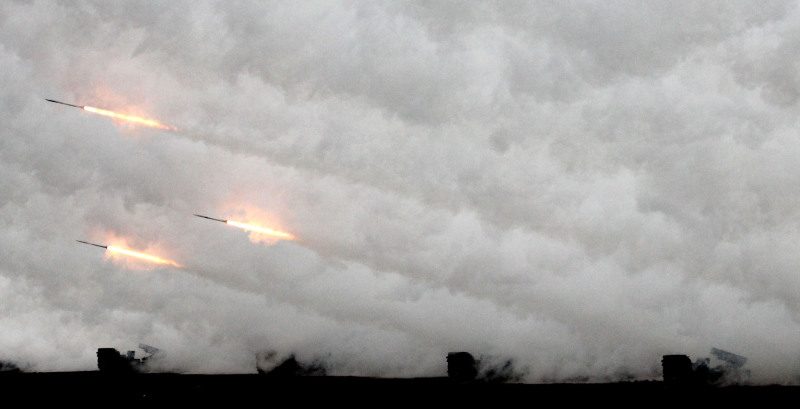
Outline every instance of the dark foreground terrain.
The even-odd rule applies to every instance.
[[[109,407],[133,403],[146,407],[159,404],[223,407],[230,404],[246,404],[250,407],[409,407],[527,407],[569,404],[585,404],[589,406],[634,407],[655,407],[706,404],[732,404],[762,407],[766,404],[800,403],[800,386],[735,386],[715,388],[705,387],[671,387],[655,381],[605,384],[529,384],[457,383],[444,378],[386,379],[347,377],[305,377],[279,378],[257,375],[198,375],[152,374],[109,375],[98,372],[76,372],[71,373],[0,373],[0,401],[8,408],[12,402],[24,404],[45,403],[59,406],[69,404],[95,404]]]

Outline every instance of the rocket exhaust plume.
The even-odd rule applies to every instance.
[[[131,257],[156,264],[167,265],[179,268],[183,266],[172,260],[166,259],[156,256],[120,247],[108,245],[104,245],[78,240],[76,240],[77,242],[101,248],[106,249],[107,254],[120,255]]]
[[[50,99],[45,99],[46,101],[77,108],[96,114],[104,116],[127,123],[141,125],[153,128],[172,131],[176,131],[178,129],[167,125],[166,125],[156,120],[137,116],[124,114],[99,108],[88,106],[81,106]]]
[[[260,234],[281,240],[296,240],[295,236],[287,232],[282,231],[269,228],[240,222],[232,220],[220,219],[202,215],[194,214],[194,216],[220,222],[254,233]]]
[[[159,129],[168,130],[176,130],[176,128],[163,124],[156,120],[136,116],[123,114],[103,109],[87,106],[81,107],[86,111],[120,120],[125,122],[137,124]]]

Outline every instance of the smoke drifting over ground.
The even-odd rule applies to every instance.
[[[796,382],[800,373],[800,209],[799,71],[800,9],[796,2],[641,2],[343,3],[185,2],[6,2],[0,3],[0,237],[0,359],[38,370],[94,369],[96,346],[132,347],[141,341],[165,350],[164,365],[192,372],[255,372],[255,353],[267,350],[325,364],[329,374],[401,376],[444,375],[444,353],[463,350],[507,359],[527,381],[578,379],[603,380],[657,377],[662,353],[706,354],[712,345],[744,354],[756,382]],[[124,236],[133,248],[158,248],[185,269],[123,270],[74,238],[98,239]],[[295,242],[257,243],[240,230],[196,219],[192,213],[232,216],[262,211],[300,239]],[[173,133],[118,125],[108,119],[44,102],[43,97],[148,115],[181,130]]]

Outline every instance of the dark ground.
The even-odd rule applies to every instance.
[[[606,407],[653,407],[707,404],[733,404],[757,407],[773,404],[800,403],[800,386],[735,386],[715,388],[685,388],[669,387],[657,381],[602,384],[524,384],[456,383],[444,378],[390,379],[346,377],[311,377],[273,378],[260,375],[194,375],[160,374],[108,375],[97,372],[73,372],[69,373],[0,373],[0,400],[4,407],[15,407],[11,402],[28,404],[39,403],[61,406],[68,404],[115,406],[134,403],[143,408],[161,404],[224,407],[230,404],[245,404],[249,407],[368,407],[372,408],[391,407],[525,407],[582,404]]]

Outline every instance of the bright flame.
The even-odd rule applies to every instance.
[[[103,109],[87,106],[83,106],[84,110],[100,115],[127,122],[165,130],[176,130],[176,128],[163,124],[156,120],[136,116],[123,114]]]
[[[258,226],[235,221],[231,220],[227,220],[225,223],[254,233],[261,234],[274,238],[278,239],[287,240],[295,240],[295,236],[289,233],[265,227]]]
[[[167,265],[179,268],[182,267],[180,264],[174,261],[166,259],[160,257],[139,252],[119,247],[113,246],[107,246],[108,252],[132,257],[158,264]]]

